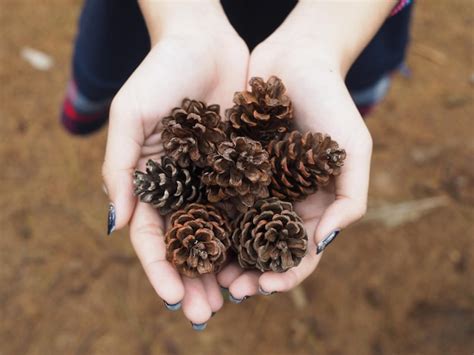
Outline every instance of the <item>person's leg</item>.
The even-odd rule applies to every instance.
[[[67,130],[74,134],[86,134],[94,131],[101,127],[107,120],[110,103],[116,93],[143,59],[149,50],[149,39],[145,24],[138,6],[136,0],[86,0],[79,21],[79,27],[74,49],[72,74],[62,108],[61,117],[62,123]]]
[[[346,78],[346,82],[352,97],[362,116],[367,116],[373,109],[387,94],[390,86],[392,74],[397,72],[405,68],[403,64],[409,40],[409,29],[412,10],[412,6],[405,6],[411,2],[404,1],[400,1],[400,4],[405,4],[403,9],[396,7],[397,11],[395,15],[388,18],[376,35],[367,46],[357,59],[351,68]]]
[[[385,75],[380,79],[373,85],[367,88],[353,91],[351,91],[351,95],[361,115],[365,117],[372,112],[375,107],[386,95],[390,87],[391,81],[391,75]]]

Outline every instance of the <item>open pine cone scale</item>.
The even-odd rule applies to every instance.
[[[207,105],[203,102],[196,100],[184,99],[181,106],[172,110],[171,115],[162,119],[163,128],[162,135],[163,145],[167,154],[175,159],[181,167],[187,167],[193,165],[200,167],[206,166],[206,159],[207,155],[215,151],[217,144],[226,140],[226,126],[219,114],[219,105]]]
[[[338,146],[337,142],[333,141],[329,136],[319,133],[307,132],[303,134],[298,131],[292,131],[281,140],[273,140],[268,144],[267,149],[271,157],[272,177],[272,181],[269,188],[272,195],[284,199],[292,201],[298,201],[302,200],[309,195],[315,193],[319,187],[326,186],[332,177],[339,175],[346,155],[345,151]]]
[[[306,253],[307,247],[307,236],[302,221],[293,210],[291,203],[282,201],[276,198],[272,197],[267,199],[257,201],[253,207],[240,217],[235,226],[232,236],[233,248],[237,251],[239,264],[244,268],[249,269],[256,268],[263,272],[267,271],[284,272],[290,268],[298,265]]]
[[[311,132],[302,133],[294,130],[292,103],[281,80],[273,75],[266,81],[258,77],[251,78],[249,90],[236,92],[233,98],[234,106],[225,111],[227,121],[221,120],[219,105],[208,105],[202,101],[186,99],[167,116],[162,119],[161,141],[164,149],[164,157],[158,162],[149,161],[144,172],[137,171],[134,176],[135,194],[144,202],[150,203],[163,215],[171,214],[170,225],[165,237],[167,260],[183,275],[191,277],[218,272],[226,261],[232,248],[241,267],[262,271],[284,272],[300,264],[307,251],[308,241],[303,222],[293,209],[292,202],[302,200],[327,184],[340,173],[345,157],[345,151],[327,135]],[[229,218],[233,218],[233,228],[231,229]]]
[[[229,232],[230,228],[227,219],[220,214],[215,208],[208,204],[190,204],[182,210],[175,212],[170,219],[171,226],[165,237],[167,253],[167,260],[171,262],[178,270],[182,274],[189,277],[196,277],[203,274],[214,272],[218,272],[226,260],[227,256],[227,251],[230,246]]]
[[[161,158],[159,163],[152,160],[147,161],[145,172],[136,171],[134,174],[134,193],[139,197],[142,202],[151,203],[163,216],[169,213],[184,207],[185,203],[200,202],[204,194],[203,187],[199,177],[199,169],[195,167],[181,168],[173,158],[166,156]]]

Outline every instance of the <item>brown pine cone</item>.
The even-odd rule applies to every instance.
[[[226,111],[226,115],[229,121],[231,126],[237,135],[246,136],[259,141],[265,143],[272,139],[278,139],[289,129],[293,116],[292,104],[288,96],[285,95],[286,89],[281,80],[275,76],[271,76],[266,83],[261,77],[252,77],[249,82],[252,91],[235,92],[233,100],[235,105]]]
[[[206,162],[207,155],[215,152],[217,143],[218,144],[226,139],[226,127],[219,114],[219,105],[212,105],[208,106],[203,102],[185,98],[181,106],[173,109],[170,115],[162,119],[163,131],[161,135],[164,148],[167,154],[176,160],[179,166],[184,167],[190,166],[192,162],[199,167],[204,167]]]
[[[176,211],[171,217],[171,227],[167,233],[165,239],[167,260],[172,263],[181,274],[190,277],[196,277],[203,274],[214,272],[218,272],[225,261],[227,251],[230,246],[230,229],[228,221],[215,208],[210,205],[196,204],[187,205],[183,210]]]
[[[232,235],[232,245],[238,256],[238,261],[241,267],[247,269],[255,268],[263,272],[267,271],[284,272],[293,267],[297,266],[306,254],[308,238],[302,220],[294,211],[291,203],[282,201],[274,197],[257,201],[253,207],[240,217]]]
[[[243,212],[253,205],[256,199],[263,198],[268,196],[268,186],[271,180],[269,157],[268,153],[263,149],[260,143],[246,137],[234,137],[229,141],[224,142],[219,145],[216,153],[209,155],[208,160],[208,168],[204,170],[202,177],[202,181],[207,187],[207,195],[208,201],[212,203],[223,202],[221,205],[231,216],[235,210]]]
[[[285,136],[283,140],[273,140],[268,144],[267,149],[270,155],[270,160],[272,168],[272,180],[269,187],[270,195],[286,200],[293,201],[303,200],[307,196],[316,192],[319,186],[324,186],[328,184],[331,177],[339,175],[346,155],[345,150],[340,148],[336,142],[332,140],[329,136],[318,133],[307,132],[303,134],[297,131],[293,131]]]
[[[139,197],[140,201],[152,204],[158,210],[161,215],[166,215],[171,212],[182,208],[184,204],[201,201],[204,195],[203,186],[200,180],[200,174],[199,169],[193,166],[188,168],[183,168],[177,165],[173,158],[166,156],[161,158],[160,164],[149,159],[146,165],[146,172],[135,171],[134,176],[135,195]]]

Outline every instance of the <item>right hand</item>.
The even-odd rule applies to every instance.
[[[103,167],[103,176],[109,196],[116,209],[116,228],[120,229],[130,223],[130,232],[132,243],[150,281],[159,296],[169,304],[181,303],[185,315],[193,324],[205,323],[213,313],[222,307],[223,301],[219,286],[214,275],[208,275],[195,279],[180,276],[171,264],[166,260],[164,239],[165,221],[150,205],[137,202],[133,194],[132,175],[135,169],[143,170],[148,159],[158,160],[163,151],[158,122],[175,107],[180,106],[182,99],[186,97],[220,105],[222,115],[224,108],[230,107],[234,91],[244,89],[249,54],[246,46],[227,21],[223,13],[208,21],[204,16],[190,16],[181,24],[173,23],[173,30],[160,29],[160,34],[148,55],[116,95],[111,105],[105,161]],[[180,13],[178,21],[187,18]],[[192,7],[188,6],[185,11],[192,11]],[[209,27],[210,20],[216,22]]]

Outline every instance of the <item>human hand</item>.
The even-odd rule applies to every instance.
[[[182,99],[187,97],[221,105],[221,109],[230,106],[233,92],[244,87],[248,60],[248,49],[228,22],[219,6],[212,2],[191,4],[155,2],[147,2],[142,5],[152,41],[151,51],[114,98],[111,108],[103,175],[109,196],[115,208],[115,228],[119,229],[130,223],[131,241],[150,281],[159,296],[172,308],[178,308],[180,303],[187,318],[195,325],[204,324],[223,304],[222,296],[214,275],[206,275],[198,279],[182,278],[165,257],[164,232],[166,228],[165,221],[150,205],[138,202],[133,195],[132,175],[135,169],[143,170],[148,159],[157,160],[163,154],[159,126],[160,119],[168,115],[172,108],[180,106]]]
[[[351,224],[363,216],[366,210],[372,143],[371,137],[344,83],[344,77],[352,62],[371,36],[370,27],[374,33],[383,20],[372,20],[371,26],[364,29],[366,38],[356,37],[352,42],[347,40],[351,30],[351,25],[360,25],[364,10],[371,15],[378,14],[380,18],[384,18],[390,9],[390,4],[383,4],[382,8],[372,8],[372,13],[368,9],[352,8],[346,2],[342,11],[347,12],[347,16],[342,16],[338,4],[322,2],[323,9],[315,2],[309,2],[309,7],[300,4],[280,28],[264,42],[257,47],[251,55],[249,67],[249,77],[258,76],[267,79],[273,74],[281,78],[287,88],[287,92],[293,103],[295,122],[300,130],[327,133],[346,150],[347,156],[340,175],[333,182],[294,206],[303,220],[308,234],[308,252],[299,265],[284,273],[249,271],[242,270],[237,264],[230,264],[218,274],[218,280],[221,285],[228,288],[232,299],[237,303],[244,299],[259,292],[264,294],[287,291],[299,284],[315,270],[321,258],[321,253],[317,253],[317,244]],[[360,14],[360,18],[349,18],[355,14]],[[339,38],[341,31],[344,36]],[[359,43],[359,48],[353,43]]]

